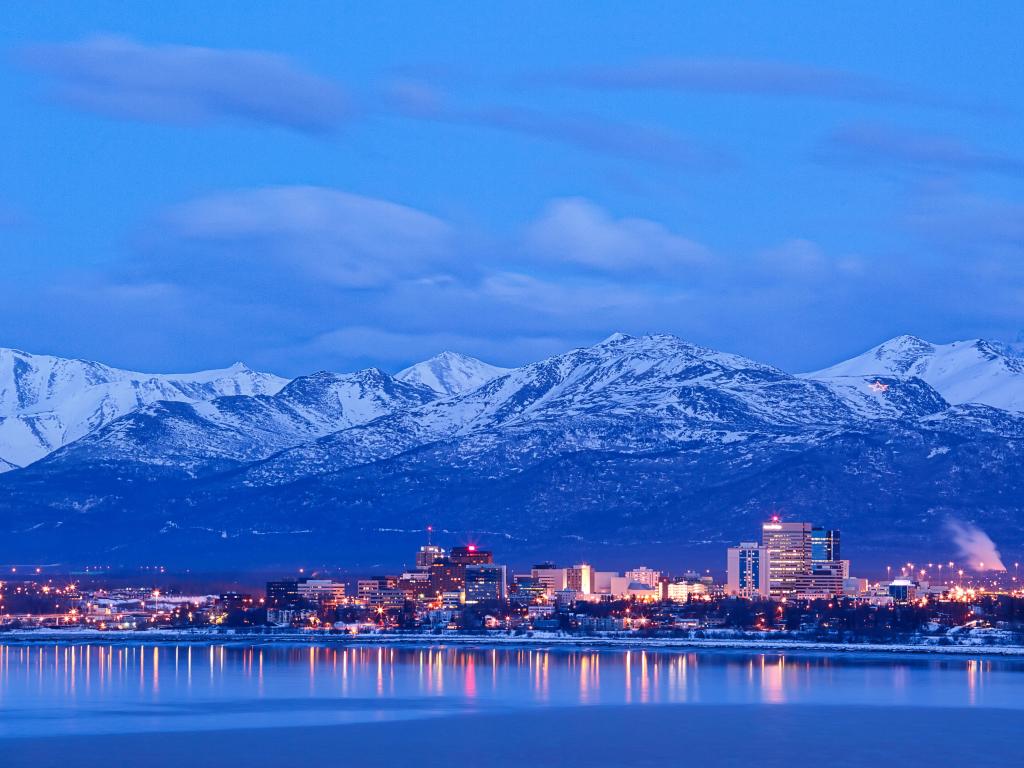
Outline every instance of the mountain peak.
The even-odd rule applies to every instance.
[[[463,393],[476,388],[496,377],[506,373],[509,369],[494,366],[460,353],[449,351],[445,351],[396,373],[395,378],[406,383],[424,386],[445,397]]]
[[[632,340],[634,337],[628,334],[621,332],[615,332],[594,346],[602,346],[611,345],[622,342]]]
[[[32,354],[20,350],[0,349],[0,439],[0,472],[10,465],[24,466],[135,409],[160,401],[196,403],[227,395],[275,394],[287,381],[271,374],[256,372],[239,363],[225,369],[176,374],[144,373],[114,368],[93,361]]]
[[[929,384],[951,404],[977,403],[1012,411],[1024,411],[1024,360],[1000,343],[977,339],[940,344],[934,344],[914,336],[904,335],[889,340],[858,356],[806,376],[810,378],[824,380],[846,377],[894,376],[902,378],[917,377]]]

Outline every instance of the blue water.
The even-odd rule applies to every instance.
[[[724,652],[580,651],[525,649],[314,647],[227,645],[68,645],[0,646],[0,737],[47,737],[92,734],[120,734],[345,724],[512,712],[540,707],[563,708],[681,704],[691,707],[745,704],[781,709],[793,705],[945,708],[1024,710],[1024,662],[995,659],[796,655]]]

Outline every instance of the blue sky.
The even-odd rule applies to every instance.
[[[147,370],[185,370],[244,362],[284,374],[377,365],[390,370],[448,348],[501,364],[517,364],[598,340],[613,332],[666,332],[799,371],[822,367],[902,332],[940,341],[979,336],[1013,341],[1024,328],[1024,10],[1020,3],[755,3],[742,5],[682,3],[205,3],[144,4],[10,3],[0,30],[0,137],[6,150],[0,169],[0,344]]]

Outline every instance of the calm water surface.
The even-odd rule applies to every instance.
[[[426,718],[454,714],[499,713],[539,707],[647,706],[660,704],[785,706],[803,704],[843,707],[852,705],[1024,709],[1024,662],[988,659],[802,656],[723,652],[578,651],[525,649],[313,647],[224,645],[62,645],[0,646],[0,737],[152,732],[320,725]]]

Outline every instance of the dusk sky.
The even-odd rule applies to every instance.
[[[665,332],[798,371],[821,368],[903,332],[942,342],[979,336],[1013,342],[1024,325],[1024,3],[939,3],[807,3],[779,13],[775,4],[537,3],[220,3],[8,3],[0,29],[0,136],[5,154],[0,166],[0,345],[156,372],[221,367],[238,360],[285,375],[377,365],[390,371],[448,348],[511,366],[598,341],[613,332]]]

